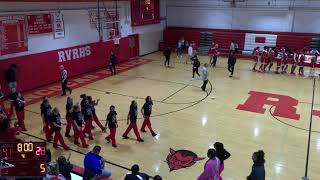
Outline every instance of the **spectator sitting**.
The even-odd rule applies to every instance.
[[[96,145],[91,152],[87,153],[84,159],[84,164],[85,170],[83,180],[95,178],[93,179],[103,178],[103,177],[107,178],[111,176],[111,172],[105,169],[104,168],[104,162],[105,160],[99,155],[101,150],[101,146]]]
[[[59,168],[59,170],[60,174],[64,176],[66,180],[71,180],[71,172],[73,168],[73,165],[69,162],[70,156],[72,154],[70,154],[68,159],[67,160],[64,156],[60,156],[57,161]]]
[[[10,126],[10,122],[6,113],[3,107],[0,104],[0,142],[15,142],[20,140],[16,138],[16,135],[19,134],[19,129],[17,128],[11,128]]]
[[[48,180],[66,180],[64,176],[60,174],[59,173],[59,168],[58,163],[54,162],[50,162],[48,166],[47,167],[47,173],[45,178],[43,179]]]
[[[148,176],[147,176],[144,174],[139,172],[139,166],[135,164],[135,166],[134,164],[131,168],[131,172],[127,174],[124,180],[147,180],[149,179]]]

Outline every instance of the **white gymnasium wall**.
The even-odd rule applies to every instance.
[[[65,26],[65,38],[59,39],[53,39],[53,33],[37,35],[28,35],[28,46],[29,50],[26,52],[0,56],[0,60],[15,57],[43,52],[91,43],[99,41],[98,32],[96,29],[92,29],[89,22],[88,9],[96,8],[96,3],[66,3],[62,4],[54,3],[16,3],[0,2],[0,15],[17,14],[26,14],[47,13],[56,12],[55,10],[59,8],[67,10],[60,10],[63,13]],[[144,54],[152,52],[156,50],[155,47],[158,47],[158,42],[162,40],[163,29],[165,28],[165,22],[163,21],[158,24],[132,28],[131,23],[130,1],[122,1],[118,3],[120,23],[120,29],[122,37],[125,37],[132,34],[139,34],[143,38],[150,36],[152,33],[152,37],[158,41],[149,41],[140,45],[141,50]],[[161,17],[166,16],[165,1],[161,1]],[[113,9],[115,5],[114,2],[105,2],[107,9]]]
[[[253,30],[271,31],[290,32],[307,32],[320,33],[320,19],[319,21],[320,13],[320,1],[301,0],[293,2],[282,0],[273,1],[269,0],[247,0],[243,3],[237,3],[236,8],[230,8],[230,4],[217,0],[208,1],[204,0],[193,1],[187,0],[183,1],[175,0],[167,0],[167,26],[188,27],[220,29],[230,29]]]
[[[160,50],[159,49],[159,41],[160,43],[163,39],[163,31],[156,31],[154,32],[147,32],[139,35],[139,46],[140,44],[139,51],[140,55],[144,55],[152,52]]]

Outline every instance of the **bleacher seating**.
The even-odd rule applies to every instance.
[[[82,177],[83,177],[84,173],[84,168],[81,167],[76,165],[73,165],[72,173],[73,171],[73,173],[78,175]],[[97,180],[111,180],[113,179],[107,178],[100,178]]]

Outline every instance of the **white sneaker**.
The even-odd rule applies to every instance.
[[[195,80],[193,79],[195,78],[191,78],[191,81]]]

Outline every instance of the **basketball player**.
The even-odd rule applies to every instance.
[[[203,66],[202,72],[203,84],[201,87],[202,91],[206,91],[206,86],[208,82],[208,77],[209,73],[207,69],[207,65],[208,66],[206,62]]]
[[[114,52],[115,51],[111,51],[110,57],[109,68],[111,72],[111,75],[116,75],[116,65],[118,62],[117,58]]]
[[[115,148],[117,147],[116,142],[115,135],[116,137],[116,128],[118,127],[117,120],[116,115],[117,117],[117,112],[115,110],[115,106],[111,105],[113,106],[110,106],[110,111],[108,115],[107,116],[105,128],[109,127],[110,131],[110,133],[105,139],[109,142],[111,141],[113,147]]]
[[[208,51],[209,61],[210,65],[213,66],[214,58],[215,45],[213,41],[212,44]]]
[[[61,75],[62,91],[63,92],[61,96],[65,96],[66,94],[66,90],[67,88],[70,94],[72,93],[72,89],[68,87],[68,73],[66,69],[65,69],[63,65],[60,66]]]
[[[74,133],[74,144],[79,145],[79,137],[82,143],[82,147],[86,148],[90,146],[86,143],[84,136],[84,133],[82,129],[82,127],[84,123],[83,117],[80,110],[80,107],[77,103],[73,108],[72,117],[73,121]]]
[[[92,111],[93,121],[99,126],[102,131],[102,132],[106,132],[106,130],[104,126],[103,126],[99,120],[99,119],[96,114],[95,106],[97,106],[100,100],[99,99],[95,100],[93,100],[91,96],[87,96],[89,103],[90,106]]]
[[[45,133],[46,139],[47,141],[51,141],[51,134],[52,136],[51,132],[52,127],[51,120],[52,112],[52,108],[50,104],[48,99],[44,99],[43,102],[43,106],[41,108],[42,119],[44,120],[44,128],[43,128]]]
[[[54,139],[53,146],[54,148],[58,148],[58,144],[57,146],[58,140],[62,146],[65,150],[69,150],[70,148],[66,145],[60,132],[61,130],[61,125],[62,127],[61,120],[61,116],[59,111],[58,108],[54,108],[52,114],[52,119],[54,131]]]
[[[298,72],[299,76],[304,76],[304,68],[305,54],[305,50],[302,50],[299,57],[299,74]]]
[[[291,73],[289,74],[293,75],[297,75],[295,73],[295,70],[299,62],[299,54],[297,49],[295,49],[294,52],[293,57],[293,61],[291,69]]]
[[[229,78],[233,77],[234,71],[234,67],[236,63],[236,58],[235,51],[232,51],[229,56],[228,61],[228,71],[231,73],[229,77],[231,77]]]
[[[171,51],[170,47],[169,47],[165,48],[165,50],[163,52],[164,57],[165,55],[165,65],[166,67],[170,67],[170,61]]]
[[[94,140],[92,134],[92,130],[91,132],[93,118],[92,109],[89,103],[88,99],[87,97],[84,101],[84,103],[82,107],[81,106],[81,110],[85,123],[84,133],[88,134],[90,140]]]
[[[188,61],[191,61],[192,56],[193,58],[194,52],[192,45],[190,44],[188,48],[188,58],[186,60],[186,64],[188,64]]]
[[[255,71],[256,71],[256,67],[258,63],[259,63],[261,58],[260,53],[260,47],[257,47],[253,49],[252,55],[254,59],[254,65],[252,70]]]
[[[194,78],[195,72],[197,74],[200,79],[200,75],[198,71],[198,70],[200,66],[200,62],[196,55],[192,58],[193,69],[193,73],[192,80],[194,80]]]
[[[24,99],[21,94],[22,93],[18,93],[18,95],[15,101],[14,100],[14,105],[18,121],[18,124],[22,131],[26,131],[26,128],[24,123],[25,115],[24,107],[25,103]]]
[[[67,98],[66,109],[66,116],[65,116],[67,123],[65,135],[65,137],[72,137],[70,136],[70,132],[73,122],[72,118],[73,104],[73,99],[70,97]]]
[[[275,53],[276,55],[275,51],[275,47],[273,47],[269,49],[269,54],[268,52],[269,56],[269,62],[268,73],[272,72],[271,71],[272,65],[273,67],[273,62],[274,62],[276,58],[275,57]]]
[[[142,142],[143,142],[143,141],[140,136],[137,126],[136,121],[137,123],[137,119],[138,111],[137,103],[134,99],[131,103],[129,112],[128,114],[127,123],[128,125],[130,120],[130,124],[123,135],[124,140],[125,139],[126,139],[130,138],[127,136],[129,132],[130,132],[132,128],[133,129],[137,139],[137,141]]]
[[[142,116],[143,114],[144,120],[141,128],[141,132],[146,132],[145,127],[147,126],[149,129],[153,137],[157,136],[157,135],[152,128],[151,124],[150,117],[152,113],[152,108],[153,104],[151,96],[147,96],[145,100],[145,102],[141,110]]]
[[[261,53],[261,64],[259,68],[259,71],[263,73],[265,72],[265,68],[268,64],[267,65],[268,61],[268,57],[269,59],[268,54],[267,48],[268,49],[265,45],[264,48]]]
[[[289,51],[286,49],[285,48],[282,58],[282,67],[281,65],[282,69],[282,72],[280,73],[284,74],[285,73],[286,75],[289,61]]]

